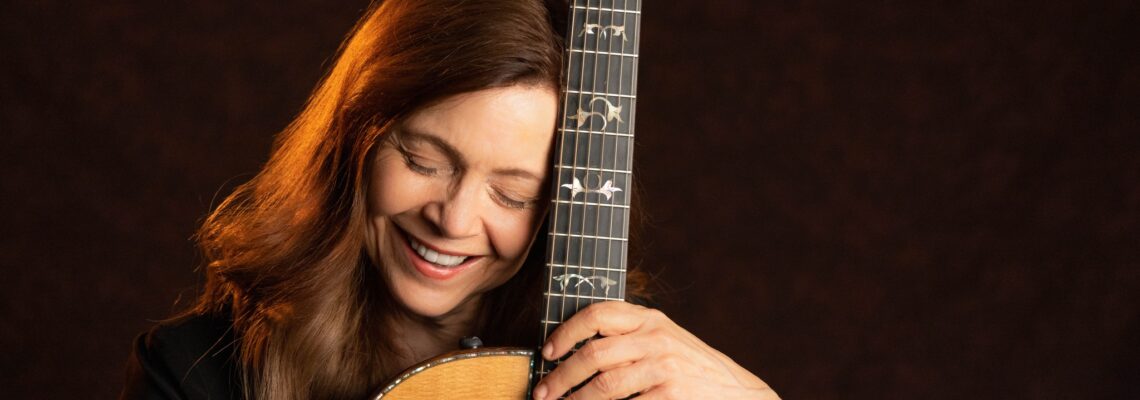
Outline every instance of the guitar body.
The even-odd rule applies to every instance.
[[[480,348],[452,352],[436,357],[406,370],[401,375],[372,398],[390,400],[449,399],[528,399],[535,352],[521,348]]]

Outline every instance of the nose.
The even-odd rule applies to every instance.
[[[478,194],[480,193],[479,185],[467,182],[463,182],[454,187],[438,200],[430,203],[423,210],[425,218],[435,226],[439,235],[448,238],[464,238],[477,235],[482,226],[479,211],[480,207]]]

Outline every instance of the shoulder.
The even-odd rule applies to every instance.
[[[237,349],[229,316],[219,315],[193,315],[164,322],[137,337],[128,364],[127,383],[122,395],[122,399],[219,399],[238,398]]]

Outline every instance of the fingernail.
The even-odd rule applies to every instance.
[[[547,389],[545,384],[540,384],[534,389],[533,396],[535,400],[544,400],[547,393]]]
[[[543,356],[547,359],[552,359],[553,349],[551,344],[548,343],[543,346],[542,351]]]

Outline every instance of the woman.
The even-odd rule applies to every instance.
[[[549,9],[537,0],[454,1],[390,0],[370,9],[346,42],[335,65],[297,119],[279,136],[270,160],[256,177],[236,190],[210,215],[197,236],[208,261],[206,288],[195,308],[147,332],[137,343],[124,398],[360,399],[412,364],[455,348],[458,338],[476,333],[491,344],[527,345],[538,311],[519,299],[538,298],[541,266],[527,261],[542,220],[560,81],[561,49]],[[541,351],[548,360],[562,357],[579,341],[602,334],[564,362],[533,389],[535,399],[555,398],[599,372],[574,398],[619,398],[640,392],[647,398],[776,398],[765,383],[675,324],[658,311],[622,302],[607,302],[588,307],[556,330]],[[644,275],[630,271],[629,295],[644,296]]]

